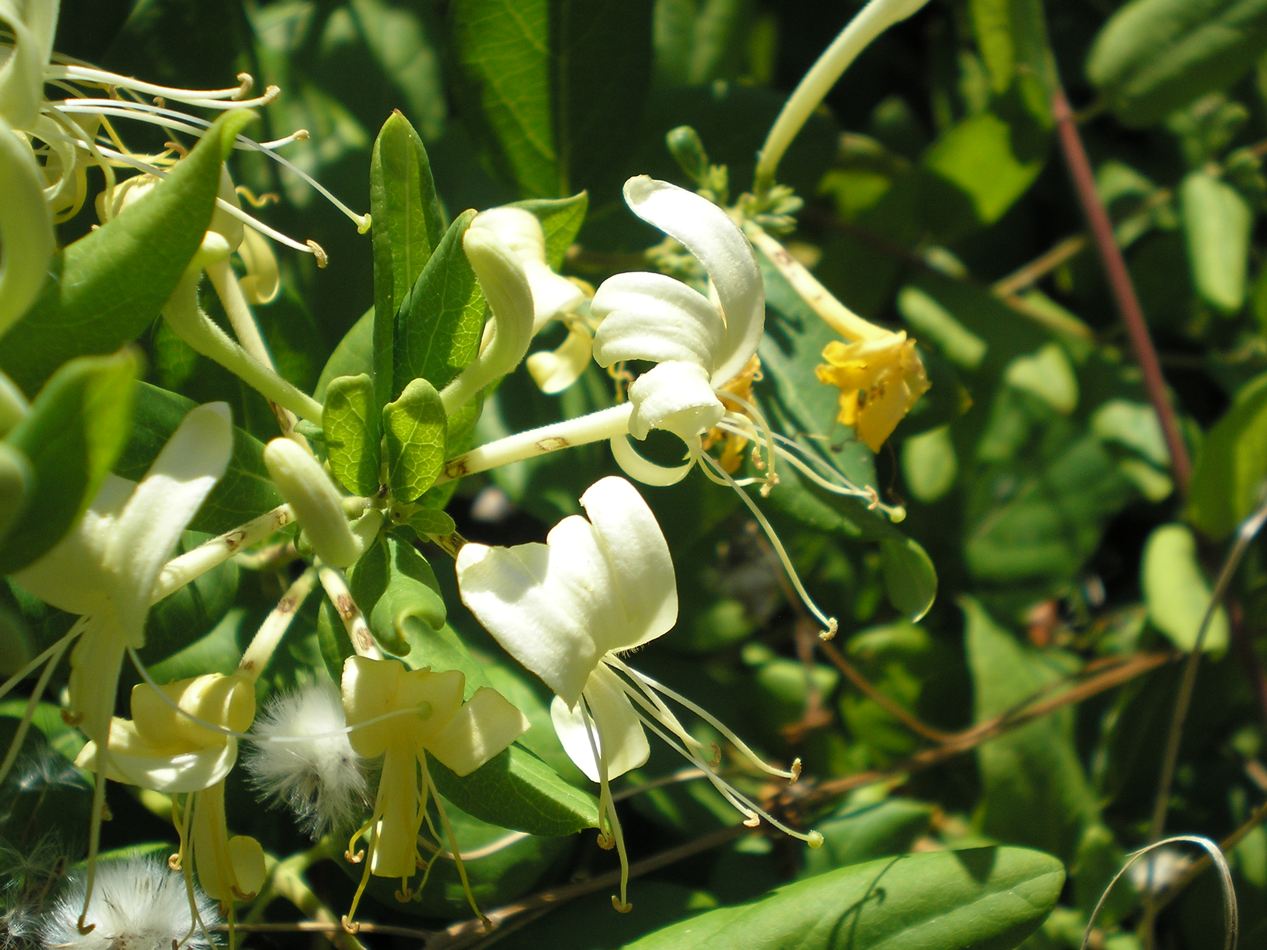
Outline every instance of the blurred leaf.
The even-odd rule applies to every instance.
[[[1189,528],[1179,524],[1166,524],[1154,529],[1144,547],[1141,572],[1144,597],[1150,621],[1181,650],[1190,651],[1195,648],[1197,632],[1212,597],[1212,588],[1203,573],[1197,558],[1196,540]],[[1205,636],[1203,649],[1217,656],[1226,651],[1229,640],[1229,626],[1226,612],[1220,606],[1214,613]]]
[[[0,441],[0,543],[3,541],[10,527],[16,522],[26,503],[27,495],[32,486],[32,476],[31,468],[24,454],[5,441]]]
[[[1267,485],[1267,375],[1262,375],[1243,387],[1233,405],[1208,433],[1196,458],[1187,513],[1189,520],[1210,539],[1221,539],[1232,533],[1240,522],[1264,501],[1264,492]]]
[[[921,158],[921,184],[927,221],[942,241],[953,239],[998,221],[1033,184],[1045,164],[1050,138],[1046,125],[1029,113],[1016,95],[996,103],[994,109],[966,117],[942,134]]]
[[[517,931],[517,938],[524,947],[566,947],[570,950],[603,950],[625,946],[637,938],[690,914],[716,907],[719,901],[709,891],[660,880],[648,876],[638,880],[631,890],[631,902],[635,904],[635,913],[615,914],[607,892],[594,893],[566,904]]]
[[[754,12],[753,0],[656,0],[654,21],[655,75],[656,85],[662,87],[703,85],[724,78],[731,78],[738,70],[744,52],[743,46]]]
[[[107,353],[136,338],[159,313],[201,243],[211,218],[220,179],[220,166],[231,150],[234,137],[251,119],[250,113],[237,112],[224,115],[208,130],[187,157],[177,163],[158,186],[106,224],[70,245],[50,263],[51,275],[42,292],[25,316],[6,333],[0,353],[0,368],[30,394],[64,362],[80,354]]]
[[[1099,807],[1074,749],[1071,711],[1064,708],[980,745],[977,755],[984,785],[981,812],[982,829],[1000,840],[1042,848],[1067,860],[1072,859],[1087,824],[1095,818]],[[1061,677],[1051,660],[1025,648],[995,622],[978,602],[965,598],[966,642],[975,691],[975,718],[979,723],[1009,711]]]
[[[411,546],[387,535],[378,540],[355,565],[350,573],[349,587],[355,601],[362,611],[376,640],[386,651],[401,656],[411,653],[410,638],[427,634],[442,627],[445,623],[446,609],[433,572],[427,560]]]
[[[804,950],[840,947],[883,947],[887,950],[932,950],[971,947],[975,950],[1009,950],[1035,929],[1057,901],[1065,875],[1059,861],[1045,854],[1014,848],[981,848],[968,850],[902,855],[843,868],[782,887],[751,903],[709,911],[663,929],[628,946],[633,950],[695,946],[741,946],[758,950],[795,946]]]
[[[396,397],[413,379],[424,378],[437,390],[443,389],[477,354],[484,321],[484,297],[462,248],[462,238],[474,215],[472,210],[457,216],[449,227],[396,312],[392,396]]]
[[[394,499],[407,503],[416,501],[434,484],[444,464],[446,439],[446,417],[444,407],[436,390],[424,377],[409,382],[397,399],[383,407],[382,418],[386,451],[387,483]]]
[[[435,759],[429,760],[429,768],[440,792],[471,814],[488,822],[534,835],[553,836],[570,835],[598,824],[597,800],[592,794],[579,790],[558,776],[553,769],[527,751],[516,746],[512,746],[469,775],[459,778]]]
[[[384,124],[374,144],[370,169],[370,190],[374,267],[374,371],[376,406],[381,407],[397,394],[393,386],[393,348],[396,314],[444,234],[445,224],[427,154],[419,135],[399,111],[395,111]]]
[[[232,457],[224,475],[217,483],[190,524],[190,529],[215,534],[227,531],[281,504],[283,500],[271,481],[263,463],[261,442],[235,426]],[[142,477],[163,446],[195,403],[181,395],[140,382],[136,387],[130,438],[115,468],[117,474],[134,479]]]
[[[36,396],[27,415],[8,434],[4,443],[21,458],[27,470],[24,505],[14,514],[0,551],[0,573],[10,573],[36,560],[62,538],[91,503],[127,441],[133,389],[140,368],[138,356],[129,349],[110,356],[79,357],[63,365]]]
[[[884,539],[881,544],[881,558],[885,587],[890,603],[908,619],[914,622],[923,618],[933,604],[937,589],[937,572],[927,553],[919,543],[910,538],[902,539]]]
[[[1202,299],[1221,314],[1233,314],[1239,311],[1245,302],[1250,239],[1253,222],[1251,209],[1236,189],[1202,170],[1185,176],[1179,190],[1185,240],[1196,289]],[[1267,30],[1263,39],[1267,43]]]
[[[1087,60],[1087,77],[1107,98],[1120,121],[1129,126],[1147,126],[1205,94],[1227,87],[1244,75],[1261,55],[1267,36],[1267,0],[1131,0],[1112,16],[1096,38]]]
[[[528,197],[558,197],[592,185],[610,173],[610,165],[624,157],[640,130],[640,117],[649,77],[651,45],[651,0],[457,0],[450,6],[459,80],[456,91],[467,100],[469,115],[499,170]]]
[[[1007,90],[1022,68],[1040,75],[1045,73],[1049,55],[1045,17],[1041,0],[970,0],[969,8],[974,35],[990,78],[992,91],[997,94]]]
[[[374,402],[374,383],[367,374],[335,378],[326,389],[322,420],[330,471],[343,487],[354,494],[372,496],[378,491],[380,472],[380,414]]]

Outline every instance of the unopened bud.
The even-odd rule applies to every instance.
[[[363,546],[351,529],[343,510],[341,496],[319,462],[296,443],[283,437],[269,441],[264,450],[264,461],[271,478],[294,512],[318,557],[332,566],[342,568],[352,565],[363,551]]]

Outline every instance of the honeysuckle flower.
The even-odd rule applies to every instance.
[[[344,923],[349,926],[370,875],[401,879],[400,901],[410,896],[409,880],[423,864],[418,847],[418,837],[424,821],[433,830],[427,810],[432,801],[453,855],[459,855],[443,806],[428,771],[428,753],[458,775],[468,775],[505,749],[529,728],[528,720],[496,690],[484,686],[463,703],[465,676],[459,671],[433,672],[427,669],[410,670],[397,660],[352,656],[345,663],[341,690],[354,752],[368,759],[382,759],[382,767],[372,815],[350,839],[347,854],[350,860],[361,861],[367,856],[356,848],[360,838],[370,835],[365,871]],[[463,867],[458,857],[457,867],[475,909]]]
[[[834,341],[827,344],[822,353],[825,364],[815,368],[820,382],[840,388],[838,421],[853,428],[861,439],[873,452],[878,450],[917,401],[931,386],[913,340],[900,331],[859,339],[849,343]]]
[[[37,561],[15,574],[13,579],[48,604],[82,616],[52,656],[55,663],[67,645],[77,639],[71,656],[66,717],[96,744],[94,770],[102,775],[109,763],[110,726],[124,653],[144,646],[144,623],[165,565],[184,530],[227,467],[233,439],[228,407],[221,402],[198,407],[187,414],[138,484],[110,475],[75,529]],[[91,897],[93,871],[104,802],[104,780],[95,782],[86,896]]]
[[[586,293],[575,283],[554,272],[546,261],[545,235],[538,217],[525,209],[507,206],[480,212],[474,223],[489,230],[509,251],[523,270],[532,295],[534,306],[533,336],[537,335],[552,321],[562,322],[567,327],[567,336],[555,350],[534,353],[526,359],[527,369],[539,388],[550,395],[560,392],[576,381],[589,363],[593,337],[582,311],[587,302]]]
[[[280,492],[292,509],[316,555],[328,564],[337,568],[344,568],[353,564],[365,550],[367,539],[354,533],[343,508],[342,496],[325,470],[309,451],[287,438],[275,438],[265,446],[263,457],[270,476]]]
[[[187,793],[185,808],[176,812],[181,838],[178,860],[182,865],[192,859],[205,893],[224,904],[254,896],[262,885],[266,873],[262,848],[253,837],[228,835],[224,809],[224,780],[237,760],[238,736],[251,726],[255,712],[254,683],[247,675],[208,674],[157,687],[145,682],[134,687],[131,698],[132,719],[114,718],[109,731],[109,756],[99,757],[96,741],[87,743],[75,762],[111,780],[171,794]]]
[[[786,771],[767,766],[727,728],[686,698],[630,667],[619,657],[666,634],[676,622],[678,605],[675,576],[668,545],[649,507],[629,481],[611,476],[594,483],[580,499],[587,516],[570,515],[550,530],[546,542],[496,548],[470,542],[460,549],[455,566],[462,600],[505,650],[556,693],[550,709],[556,732],[569,756],[588,777],[600,785],[600,843],[617,846],[623,875],[615,907],[627,910],[627,856],[610,789],[611,780],[645,763],[650,753],[645,728],[650,729],[705,773],[712,785],[753,824],[764,818],[788,833],[814,844],[822,838],[789,830],[719,776],[697,740],[688,733],[664,701],[664,696],[696,714],[722,733],[763,772],[793,780],[799,772],[799,761]]]
[[[366,802],[367,786],[361,760],[352,747],[346,730],[347,722],[338,689],[326,680],[271,698],[252,729],[252,742],[244,760],[255,787],[269,798],[287,805],[314,840],[333,830],[349,827],[357,810]]]
[[[477,357],[439,393],[446,412],[451,417],[481,390],[512,370],[523,361],[532,337],[535,320],[535,306],[532,291],[524,270],[512,252],[502,241],[496,229],[478,214],[463,235],[463,249],[483,291],[491,313]]]
[[[211,950],[217,945],[209,931],[221,922],[215,906],[198,888],[188,893],[182,876],[152,858],[134,858],[103,863],[99,866],[95,888],[88,903],[88,914],[98,925],[86,935],[77,927],[77,917],[87,895],[87,880],[81,875],[72,876],[60,896],[39,923],[40,942],[46,950],[133,950],[179,946],[193,950]]]

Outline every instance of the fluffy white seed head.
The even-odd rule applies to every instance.
[[[87,910],[86,921],[96,926],[87,934],[81,934],[77,925],[85,895],[85,881],[82,874],[74,876],[40,924],[40,944],[48,950],[151,950],[179,945],[192,950],[209,950],[216,945],[208,932],[221,921],[214,904],[195,888],[194,898],[200,923],[194,920],[183,877],[153,857],[98,863],[92,897]]]
[[[351,825],[367,805],[367,785],[362,763],[352,748],[345,732],[346,718],[339,693],[334,684],[324,680],[272,698],[256,720],[245,762],[254,786],[268,798],[291,809],[305,831],[315,839],[330,831]]]

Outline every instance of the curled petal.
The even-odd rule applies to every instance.
[[[624,187],[624,198],[633,212],[680,242],[702,263],[710,278],[726,323],[724,342],[715,353],[711,368],[713,385],[721,385],[742,370],[759,343],[764,328],[764,297],[762,279],[751,247],[741,231],[723,210],[698,194],[647,176],[638,176],[628,180]]]
[[[579,769],[593,782],[599,782],[602,774],[593,753],[596,745],[604,764],[608,781],[644,764],[649,757],[650,751],[645,731],[630,701],[624,693],[615,674],[600,664],[585,687],[584,698],[597,732],[596,737],[591,735],[579,705],[570,708],[557,696],[551,704],[551,716],[557,734],[566,752]]]
[[[692,447],[698,445],[700,435],[718,424],[726,412],[714,391],[703,368],[693,363],[670,361],[660,363],[639,377],[630,387],[629,398],[634,408],[629,424],[629,434],[643,440],[653,428],[672,432]]]
[[[428,669],[409,670],[399,660],[351,656],[345,662],[342,680],[342,696],[348,724],[355,727],[349,737],[353,749],[360,755],[372,758],[384,755],[388,748],[403,738],[414,749],[429,745],[432,738],[444,731],[461,706],[466,677],[459,671],[432,672]],[[417,715],[390,717],[377,722],[370,721],[403,709]]]
[[[522,269],[508,250],[486,229],[471,226],[463,236],[463,248],[470,263],[477,276],[492,313],[493,336],[477,360],[486,383],[510,371],[522,361],[532,337],[534,322],[534,305],[531,291]]]
[[[180,752],[173,752],[161,746],[154,746],[137,733],[132,721],[115,718],[111,723],[108,753],[104,776],[113,781],[171,794],[201,791],[223,780],[237,761],[237,742],[231,738],[220,747]],[[97,742],[88,742],[75,760],[78,766],[99,771]]]
[[[635,272],[615,275],[599,286],[591,305],[592,314],[603,319],[594,339],[594,358],[603,367],[622,360],[679,361],[696,363],[712,375],[723,342],[725,328],[717,309],[706,297],[684,283],[662,274]]]
[[[43,102],[44,70],[51,56],[59,9],[59,4],[50,0],[0,0],[0,19],[14,38],[7,59],[0,63],[0,119],[18,129],[29,130],[37,119]]]
[[[628,435],[619,435],[609,441],[616,462],[624,473],[642,484],[657,487],[665,487],[676,484],[686,477],[695,466],[695,461],[692,457],[679,466],[664,466],[651,461],[639,454]]]
[[[534,214],[522,208],[501,207],[482,212],[472,221],[472,228],[487,229],[505,246],[521,265],[531,290],[534,306],[534,333],[539,332],[547,321],[578,306],[584,298],[584,294],[577,285],[557,274],[548,266],[545,256],[545,236],[539,220]]]
[[[561,392],[573,384],[585,370],[591,357],[592,339],[584,330],[570,328],[567,337],[553,352],[538,352],[529,356],[526,362],[528,370],[534,381],[545,394],[554,394]]]

